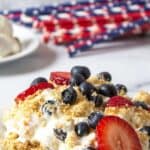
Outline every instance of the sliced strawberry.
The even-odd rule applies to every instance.
[[[99,121],[99,122],[96,129],[96,135],[98,143],[98,150],[142,150],[142,149],[139,138],[138,137],[136,133],[132,127],[124,120],[119,118],[120,117],[112,116],[107,116],[103,118]]]
[[[107,103],[106,106],[107,107],[120,107],[129,106],[133,106],[133,103],[128,99],[121,96],[115,96],[111,98],[110,98]]]
[[[58,85],[68,85],[70,80],[71,76],[70,72],[51,72],[50,76],[50,80],[54,82]]]
[[[36,85],[34,85],[30,87],[18,95],[15,100],[17,104],[19,101],[24,101],[26,97],[27,97],[33,94],[39,90],[43,90],[49,88],[53,88],[53,85],[50,83],[46,82],[42,82]]]

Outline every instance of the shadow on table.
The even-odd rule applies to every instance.
[[[30,55],[18,60],[11,62],[9,62],[5,64],[0,64],[0,76],[9,76],[19,74],[23,74],[43,69],[51,65],[56,59],[56,52],[55,54],[54,50],[49,49],[46,45],[40,45],[37,51]]]
[[[76,57],[83,57],[94,55],[104,54],[114,52],[126,50],[126,51],[131,50],[133,49],[131,48],[137,48],[150,45],[150,37],[142,37],[144,38],[138,37],[133,37],[135,38],[131,38],[118,41],[117,40],[113,42],[108,42],[100,44],[96,46],[92,49],[88,51],[82,52]]]

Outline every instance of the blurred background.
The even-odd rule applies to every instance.
[[[24,0],[26,1],[18,0],[12,0],[14,1],[8,0],[0,0],[0,9],[2,10],[6,9],[10,9],[10,8],[12,9],[25,7],[32,6],[36,6],[48,4],[52,3],[63,2],[68,0]]]

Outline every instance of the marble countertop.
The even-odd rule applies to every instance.
[[[63,70],[61,71],[70,70],[71,66],[78,65],[84,65],[88,66],[91,70],[93,74],[103,71],[109,71],[112,75],[113,79],[113,83],[122,83],[127,86],[130,93],[134,93],[134,92],[142,89],[150,91],[150,37],[146,38],[139,38],[125,41],[120,44],[115,45],[109,44],[91,52],[74,58],[69,58],[67,54],[63,49],[59,48],[51,48],[51,45],[46,46],[41,44],[37,51],[31,55],[22,59],[9,63],[0,65],[0,103],[1,107],[11,104],[11,103],[16,95],[30,85],[30,82],[35,78],[39,76],[49,77],[51,71]]]

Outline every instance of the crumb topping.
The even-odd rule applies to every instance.
[[[4,123],[7,129],[5,137],[0,142],[2,146],[2,150],[45,150],[49,149],[58,150],[81,150],[89,146],[96,147],[97,145],[95,134],[95,129],[91,128],[89,129],[89,133],[85,136],[81,137],[76,134],[75,127],[78,123],[83,122],[88,123],[88,116],[93,112],[99,112],[106,116],[111,115],[118,116],[126,120],[137,132],[141,142],[143,150],[148,150],[150,145],[148,145],[150,138],[145,134],[140,132],[139,129],[146,125],[150,127],[150,111],[144,109],[140,107],[133,106],[115,107],[105,107],[107,102],[111,96],[107,96],[107,90],[104,96],[102,93],[98,93],[102,99],[102,104],[96,108],[95,101],[90,98],[97,95],[97,86],[106,85],[111,82],[100,79],[95,76],[91,76],[86,80],[90,83],[95,87],[94,92],[90,96],[82,93],[82,91],[79,86],[72,86],[77,95],[76,100],[74,104],[65,104],[63,101],[62,92],[71,85],[60,85],[54,84],[54,89],[39,90],[32,95],[28,96],[24,101],[21,101],[17,104],[15,104],[8,114],[4,118]],[[137,93],[133,100],[133,102],[138,100],[147,103],[145,104],[150,104],[150,94],[146,92],[142,91],[142,92]],[[115,93],[131,100],[133,99],[128,97],[123,89]],[[61,131],[57,133],[57,137],[55,131]],[[115,90],[114,84],[112,89]],[[113,94],[111,93],[108,92],[108,94]],[[51,81],[48,82],[52,83]]]
[[[149,93],[145,91],[141,91],[137,93],[133,99],[134,100],[136,100],[144,102],[148,104],[149,106],[150,104],[150,93]]]
[[[17,140],[19,136],[20,135],[18,135],[15,133],[10,133],[3,142],[2,145],[3,145],[2,148],[4,150],[44,150],[40,143],[37,141],[28,141],[28,140],[24,142],[20,142]]]

